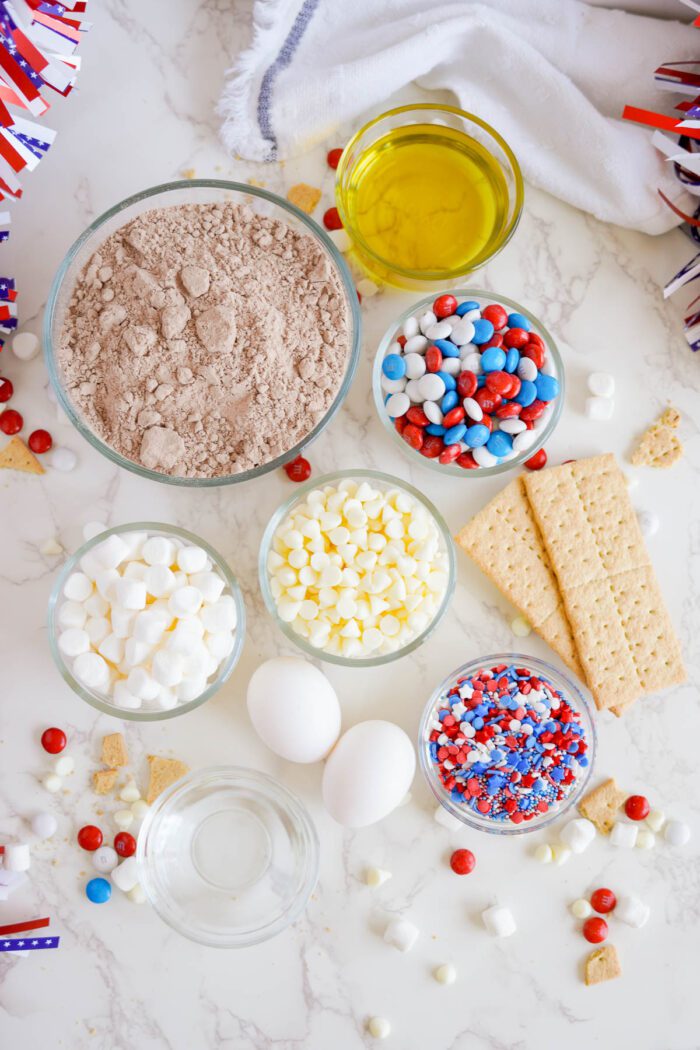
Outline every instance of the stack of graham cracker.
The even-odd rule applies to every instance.
[[[679,645],[647,553],[623,475],[612,454],[605,454],[516,478],[460,531],[456,541],[529,621],[534,629],[588,686],[598,708],[611,708],[617,715],[640,696],[682,683],[686,677]]]

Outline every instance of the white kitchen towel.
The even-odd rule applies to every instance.
[[[459,106],[480,116],[495,127],[514,149],[527,180],[600,219],[653,234],[663,232],[679,221],[657,196],[657,187],[681,205],[688,204],[666,161],[652,148],[649,131],[619,119],[624,103],[667,111],[675,96],[655,90],[652,71],[663,62],[696,57],[699,31],[681,23],[590,6],[575,0],[256,0],[253,10],[254,33],[251,47],[239,56],[229,74],[220,105],[223,141],[230,151],[248,159],[275,160],[297,154],[332,134],[335,128],[383,111],[388,97],[414,80],[421,88],[449,90]],[[689,13],[679,2],[679,18]]]

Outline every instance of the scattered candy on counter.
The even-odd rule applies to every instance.
[[[102,877],[95,877],[87,882],[85,889],[85,893],[87,897],[92,903],[101,904],[108,902],[111,899],[112,889],[110,882],[106,879]]]
[[[187,544],[178,537],[132,531],[111,534],[80,557],[79,565],[65,581],[61,603],[56,607],[57,647],[79,684],[122,709],[168,710],[196,699],[206,690],[235,645],[237,614],[234,598],[226,592],[227,584],[203,548]]]
[[[285,472],[290,480],[297,483],[306,481],[310,478],[312,471],[309,461],[300,455],[292,461],[284,466]]]
[[[50,727],[43,731],[41,738],[41,744],[45,751],[53,755],[60,753],[65,749],[67,742],[66,733],[62,730],[55,727]]]
[[[497,938],[506,938],[513,935],[517,929],[517,925],[511,912],[507,907],[497,904],[485,910],[482,914],[482,920],[488,932],[493,936]]]
[[[503,665],[483,668],[470,677],[459,677],[438,702],[429,739],[430,756],[437,769],[439,779],[452,801],[489,820],[519,823],[532,820],[558,806],[571,794],[588,762],[586,755],[588,745],[578,709],[543,676],[537,676],[527,668]]]
[[[535,859],[540,863],[545,864],[553,862],[553,851],[551,845],[547,843],[541,843],[536,846],[533,854]]]
[[[473,853],[467,849],[461,849],[454,851],[450,859],[450,866],[453,872],[459,875],[464,875],[469,874],[473,871],[476,864],[476,860]]]
[[[442,607],[449,582],[449,558],[438,526],[430,511],[409,493],[398,488],[382,489],[367,481],[347,479],[309,491],[276,528],[267,560],[270,589],[279,618],[317,649],[354,660],[398,651],[427,629]]]
[[[611,374],[603,372],[594,372],[587,377],[588,388],[592,396],[586,399],[585,406],[585,412],[588,418],[594,421],[608,421],[613,417],[615,406],[614,400],[615,386],[615,380]]]
[[[634,928],[640,928],[644,926],[649,919],[650,911],[649,907],[637,897],[633,895],[621,895],[616,905],[614,913],[615,918]]]
[[[32,831],[38,839],[45,840],[52,838],[57,829],[57,821],[53,814],[46,812],[39,812],[32,817],[30,824]]]
[[[641,531],[646,540],[651,538],[659,531],[660,525],[660,519],[654,512],[641,510],[637,512],[637,517]]]
[[[521,638],[528,637],[532,632],[532,628],[530,622],[524,617],[518,614],[511,622],[511,629],[514,635]]]
[[[589,918],[592,913],[592,908],[590,902],[582,898],[580,898],[573,902],[570,907],[570,911],[575,918],[583,920]]]
[[[445,465],[454,463],[467,470],[486,468],[515,459],[534,446],[550,418],[561,387],[544,339],[533,330],[529,319],[498,304],[464,300],[459,302],[452,294],[442,294],[426,313],[409,317],[383,358],[380,383],[386,412],[404,441],[420,455]],[[531,469],[538,469],[546,463],[546,455],[538,457]]]
[[[12,341],[12,350],[15,356],[19,359],[25,361],[33,359],[39,351],[39,338],[33,333],[26,330],[15,335]]]
[[[599,917],[591,917],[585,920],[582,928],[582,932],[585,939],[591,943],[596,944],[603,942],[607,938],[608,932],[608,926],[606,921]]]
[[[384,869],[373,867],[367,869],[365,876],[365,881],[367,885],[373,888],[377,888],[384,884],[387,881],[392,878],[392,873]]]
[[[671,846],[680,847],[687,844],[691,836],[691,832],[689,826],[684,822],[677,820],[670,820],[666,822],[663,830],[664,838]]]
[[[391,1031],[391,1026],[389,1021],[382,1017],[373,1017],[368,1020],[367,1027],[368,1032],[373,1038],[380,1039],[384,1039],[388,1037]]]
[[[596,827],[592,822],[584,818],[574,818],[559,830],[559,840],[574,853],[579,854],[585,851],[596,837]]]
[[[384,933],[384,941],[398,950],[403,953],[409,952],[417,940],[420,930],[412,923],[408,919],[397,918],[393,918],[388,924]]]
[[[99,827],[92,825],[87,825],[80,829],[77,835],[77,841],[80,847],[87,851],[94,851],[101,847],[103,842],[103,834]]]
[[[594,891],[591,896],[590,901],[593,910],[600,914],[606,914],[612,911],[616,907],[617,901],[616,897],[613,891],[607,888],[599,888]]]
[[[343,148],[334,148],[327,152],[327,164],[331,169],[336,170],[343,152]]]

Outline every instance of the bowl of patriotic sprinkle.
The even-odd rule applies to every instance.
[[[523,465],[537,470],[547,462],[544,447],[559,421],[565,397],[565,380],[562,360],[552,336],[532,313],[514,300],[479,289],[463,289],[424,298],[401,315],[384,334],[375,357],[372,382],[376,408],[383,425],[408,456],[438,471],[456,476],[493,476]]]
[[[574,807],[589,783],[596,751],[596,735],[590,705],[572,680],[547,662],[523,654],[505,653],[483,657],[463,665],[447,677],[435,691],[425,709],[420,726],[418,751],[423,773],[435,797],[447,811],[473,829],[507,835],[520,834],[544,828]]]

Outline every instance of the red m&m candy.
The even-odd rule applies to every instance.
[[[327,164],[331,169],[336,170],[343,152],[343,148],[334,148],[327,152]]]
[[[508,315],[503,307],[497,304],[490,304],[482,310],[482,317],[492,323],[495,332],[499,332],[500,329],[504,328],[507,322]]]
[[[117,834],[114,839],[114,848],[118,855],[123,858],[127,858],[133,855],[136,850],[136,840],[130,833],[123,831]]]
[[[343,225],[336,207],[331,207],[323,214],[323,221],[324,225],[327,230],[337,230],[342,229]]]
[[[612,911],[615,907],[617,903],[616,896],[613,891],[607,888],[600,888],[595,890],[591,896],[590,901],[591,905],[595,911],[601,914],[606,914]]]
[[[608,934],[608,925],[604,919],[596,917],[591,917],[584,922],[582,930],[583,934],[587,941],[593,944],[597,944],[603,942],[606,938]]]
[[[455,297],[449,294],[445,294],[437,298],[433,304],[433,312],[438,319],[446,318],[452,315],[457,308],[457,301]]]
[[[464,875],[471,873],[474,869],[476,861],[473,853],[467,849],[459,849],[452,853],[450,860],[450,865],[455,874]]]
[[[91,825],[86,825],[80,829],[77,835],[77,839],[78,843],[84,850],[92,852],[100,848],[103,842],[103,836],[101,830],[97,826]]]
[[[48,452],[52,446],[52,438],[49,432],[39,428],[30,435],[27,443],[32,452],[36,454],[42,454]]]
[[[64,731],[55,727],[50,727],[43,731],[41,738],[41,743],[44,750],[50,754],[58,754],[66,748],[67,739]]]
[[[300,455],[290,462],[284,465],[284,469],[291,481],[298,482],[306,481],[311,475],[311,466],[308,460]]]
[[[547,464],[547,455],[545,449],[541,448],[532,456],[523,463],[525,467],[533,471],[542,469]]]
[[[628,798],[625,803],[625,813],[630,820],[639,821],[646,819],[650,811],[650,805],[646,797],[639,795],[633,795]]]
[[[12,382],[8,379],[0,376],[0,403],[6,403],[12,397],[14,390]]]
[[[23,428],[23,418],[20,413],[13,409],[9,409],[0,414],[0,430],[7,435],[15,435]]]

